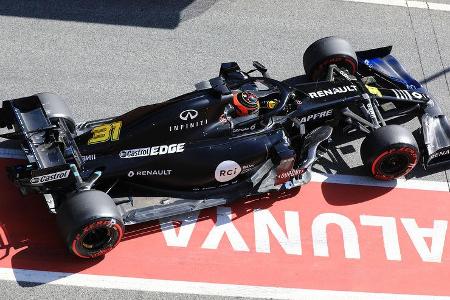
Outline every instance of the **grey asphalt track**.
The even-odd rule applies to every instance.
[[[131,299],[135,300],[146,299],[183,300],[185,299],[194,300],[199,300],[212,299],[212,297],[198,295],[157,293],[151,293],[140,291],[125,291],[112,289],[96,288],[74,287],[65,287],[54,285],[38,285],[30,283],[21,283],[20,285],[15,282],[2,281],[0,286],[3,292],[2,299],[33,299],[37,300],[46,299],[84,300],[94,299],[99,300],[124,299]],[[224,297],[215,296],[214,299],[221,300],[239,299],[240,298]]]
[[[328,0],[307,1],[303,0],[280,1],[232,0],[85,1],[67,0],[29,1],[1,0],[0,5],[0,99],[9,99],[46,91],[58,93],[67,99],[77,121],[117,115],[140,105],[162,101],[192,90],[195,83],[216,76],[221,62],[236,61],[245,69],[250,67],[252,60],[259,60],[268,67],[272,76],[278,79],[292,78],[303,73],[302,52],[316,39],[331,35],[338,35],[349,40],[357,50],[393,44],[393,53],[410,73],[425,85],[438,98],[445,113],[450,116],[450,12]],[[63,286],[34,286],[0,281],[1,298],[78,298],[109,299],[113,298],[156,299],[204,299],[195,295],[170,295],[157,293],[88,289]],[[342,144],[337,148],[339,167],[326,162],[331,158],[324,158],[316,169],[349,174],[361,171],[358,144]],[[420,168],[410,177],[447,182],[449,171],[437,171],[428,176]],[[418,124],[413,122],[409,125],[413,130]],[[450,3],[450,1],[433,0],[438,3]]]

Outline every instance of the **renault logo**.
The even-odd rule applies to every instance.
[[[181,120],[188,121],[186,120],[191,120],[195,119],[198,115],[198,111],[190,109],[188,110],[184,110],[186,111],[181,112],[179,116]]]

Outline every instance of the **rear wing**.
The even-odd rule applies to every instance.
[[[3,101],[0,111],[0,127],[6,127],[10,131],[0,136],[9,139],[17,139],[21,141],[21,146],[27,158],[29,164],[26,166],[19,166],[9,169],[10,175],[14,181],[23,187],[54,187],[55,185],[64,186],[70,182],[74,182],[70,167],[71,164],[76,165],[78,169],[82,168],[82,163],[81,155],[70,131],[65,121],[59,118],[48,118],[47,113],[42,104],[38,95],[13,100]]]

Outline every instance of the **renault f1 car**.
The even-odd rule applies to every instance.
[[[124,226],[225,204],[251,196],[298,187],[309,182],[311,167],[335,131],[358,132],[366,135],[361,148],[361,157],[370,175],[381,180],[391,180],[407,174],[420,162],[427,168],[450,161],[450,127],[437,102],[421,85],[408,74],[391,54],[391,47],[354,52],[349,43],[339,37],[327,37],[312,44],[304,53],[303,60],[307,81],[294,86],[271,78],[263,65],[255,61],[253,70],[245,72],[235,62],[222,64],[218,77],[198,84],[195,91],[161,103],[140,107],[119,116],[76,124],[65,102],[54,94],[44,93],[3,102],[0,112],[0,127],[9,129],[2,138],[18,140],[28,162],[8,168],[8,175],[24,195],[33,192],[43,194],[50,210],[56,214],[60,230],[70,251],[79,257],[88,258],[100,256],[113,249],[123,237]],[[241,91],[248,91],[257,96],[260,106],[258,113],[241,116],[233,114],[233,97]],[[419,117],[423,129],[417,142],[410,131],[399,125],[405,117]],[[251,76],[258,71],[261,76]]]

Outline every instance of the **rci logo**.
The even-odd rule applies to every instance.
[[[242,169],[240,165],[236,162],[234,161],[228,160],[220,163],[217,167],[215,171],[215,179],[219,182],[226,182],[231,180],[238,176],[241,173]]]
[[[187,110],[186,110],[182,112],[181,112],[179,116],[181,120],[188,121],[186,120],[191,120],[195,119],[198,115],[198,111],[191,109]]]

